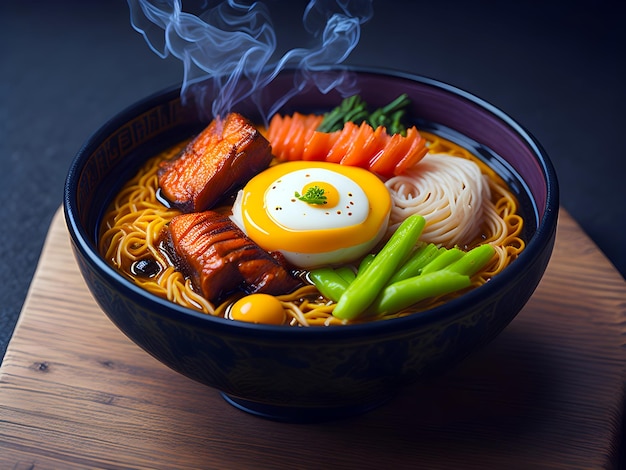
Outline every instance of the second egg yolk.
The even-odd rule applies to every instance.
[[[259,293],[260,294],[251,294],[244,297],[235,302],[231,308],[230,317],[234,320],[242,321],[259,324],[263,324],[280,325],[285,324],[287,316],[281,302],[275,297],[271,295]]]

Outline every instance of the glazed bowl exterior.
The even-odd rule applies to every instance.
[[[287,327],[251,324],[212,317],[170,303],[139,288],[106,263],[96,249],[99,220],[118,189],[149,157],[205,127],[193,103],[182,104],[178,86],[162,91],[134,105],[112,118],[85,143],[69,169],[64,192],[64,209],[73,249],[80,271],[100,308],[126,336],[169,368],[220,391],[228,401],[248,411],[276,419],[293,420],[322,419],[360,412],[382,403],[402,386],[447,370],[497,336],[523,308],[541,279],[553,250],[559,205],[557,179],[550,160],[536,140],[509,116],[467,92],[432,79],[397,72],[354,69],[361,97],[373,104],[385,104],[405,92],[412,99],[410,113],[422,122],[473,143],[475,152],[497,156],[492,162],[514,176],[511,185],[525,202],[523,209],[528,223],[527,246],[518,259],[483,286],[430,311],[397,319],[342,327]],[[340,96],[309,89],[291,99],[283,110],[328,109],[339,103]],[[263,91],[268,102],[292,84],[291,72],[284,72]],[[254,117],[257,112],[252,103],[242,103],[237,110]]]

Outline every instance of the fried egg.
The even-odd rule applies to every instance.
[[[376,175],[362,168],[324,162],[294,161],[275,165],[253,177],[239,193],[233,206],[232,219],[250,238],[267,251],[280,251],[290,263],[298,267],[309,269],[319,266],[341,264],[356,260],[371,250],[383,237],[387,229],[391,208],[391,199],[388,189]]]

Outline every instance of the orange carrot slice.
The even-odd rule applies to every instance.
[[[284,148],[283,153],[285,159],[290,160],[295,160],[299,159],[298,152],[302,153],[301,149],[304,145],[302,141],[305,131],[305,116],[299,113],[294,113],[291,117],[288,130],[283,141]]]
[[[306,125],[306,117],[296,112],[292,117],[291,125],[284,145],[287,149],[286,156],[287,160],[300,160],[304,149],[304,140],[306,137],[307,130]]]
[[[319,115],[315,115],[311,114],[311,115],[306,116],[305,120],[302,124],[306,127],[302,137],[302,145],[297,151],[299,155],[295,159],[304,160],[306,159],[304,155],[307,150],[307,145],[312,139],[323,119],[323,116]]]
[[[345,165],[358,166],[364,168],[368,168],[369,162],[373,155],[379,151],[381,147],[380,136],[381,132],[384,132],[384,128],[380,127],[375,130],[368,124],[364,122],[359,127],[358,131],[354,136],[350,145],[340,163]]]
[[[312,161],[323,161],[325,160],[329,150],[334,143],[333,138],[338,136],[338,134],[314,131],[304,146],[303,160]]]
[[[407,128],[407,139],[410,139],[411,144],[400,161],[396,165],[393,172],[396,175],[400,175],[416,164],[425,156],[428,151],[425,139],[421,137],[416,127]]]
[[[273,118],[268,129],[268,135],[273,136],[269,139],[272,146],[272,153],[278,158],[282,160],[286,159],[288,150],[287,144],[287,135],[290,130],[292,118],[291,116],[285,116],[280,119]]]
[[[283,123],[284,119],[282,115],[275,114],[271,119],[265,131],[265,136],[270,142],[274,142],[278,141],[277,136],[279,132],[283,127]]]
[[[398,159],[397,155],[401,150],[405,143],[403,138],[400,134],[396,134],[389,136],[387,133],[387,138],[384,146],[381,152],[377,153],[374,159],[370,162],[369,166],[370,170],[378,174],[385,176],[392,174],[393,170]]]
[[[336,163],[340,163],[343,157],[344,157],[348,150],[354,137],[358,131],[358,126],[351,122],[346,122],[342,130],[337,131],[339,135],[334,145],[330,148],[326,157],[326,161]]]
[[[295,160],[326,161],[365,168],[384,177],[390,177],[404,172],[417,163],[427,152],[425,141],[414,126],[408,129],[405,137],[399,134],[388,135],[384,127],[372,128],[368,123],[356,124],[348,121],[340,131],[328,133],[316,131],[324,117],[320,115],[295,113],[290,116],[275,115],[268,126],[267,135],[273,149],[273,153],[279,160]]]

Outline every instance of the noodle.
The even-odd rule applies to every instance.
[[[494,275],[502,271],[526,246],[520,235],[524,219],[517,213],[518,203],[504,181],[490,168],[465,149],[430,133],[422,132],[423,136],[429,141],[429,153],[414,167],[403,175],[389,179],[386,184],[390,190],[394,204],[390,220],[392,231],[408,216],[416,213],[422,215],[427,222],[420,240],[449,248],[458,245],[465,249],[470,249],[482,243],[490,243],[496,251],[496,259],[476,276],[475,285],[481,285]]]
[[[420,240],[448,247],[456,245],[468,250],[481,243],[491,243],[497,252],[494,260],[472,279],[474,287],[485,283],[489,278],[503,270],[526,246],[520,235],[524,220],[518,213],[517,201],[504,182],[495,172],[464,149],[435,135],[423,132],[423,137],[429,141],[429,153],[413,168],[402,175],[389,179],[386,184],[392,195],[393,205],[390,221],[390,233],[411,213],[420,213],[428,221]],[[229,307],[241,294],[227,299],[219,305],[214,305],[195,290],[191,281],[174,268],[158,246],[160,233],[170,220],[181,212],[164,206],[158,199],[158,183],[157,172],[160,162],[177,154],[186,143],[184,142],[149,160],[132,179],[128,181],[116,196],[102,221],[99,248],[105,259],[135,283],[153,294],[183,306],[214,316],[229,317]],[[289,318],[288,323],[293,326],[321,326],[340,325],[346,323],[332,315],[334,304],[323,297],[313,285],[307,285],[290,294],[277,296]],[[383,317],[394,318],[434,307],[460,293],[421,302],[409,311]],[[133,272],[135,264],[144,260],[156,262],[157,268],[148,274],[139,275]]]
[[[488,177],[482,174],[479,167],[471,160],[444,154],[428,153],[418,164],[402,175],[393,177],[385,183],[392,196],[393,204],[388,232],[389,237],[403,221],[412,214],[421,214],[427,223],[421,236],[423,242],[436,244],[440,246],[452,247],[474,239],[480,233],[486,203],[491,197]]]

